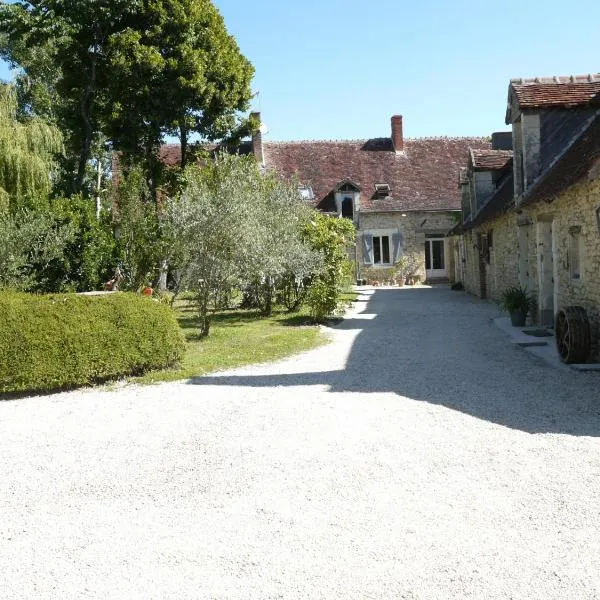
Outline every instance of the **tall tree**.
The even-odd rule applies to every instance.
[[[27,117],[21,121],[17,119],[17,109],[16,90],[12,85],[0,85],[0,206],[13,208],[37,205],[47,196],[51,188],[55,154],[62,150],[62,137],[57,129],[34,117]]]
[[[128,25],[123,21],[133,14],[138,4],[136,0],[21,0],[13,4],[0,6],[0,26],[5,36],[3,55],[23,71],[30,86],[38,85],[38,100],[41,93],[40,88],[45,87],[48,95],[55,100],[58,121],[65,136],[68,154],[72,161],[68,168],[73,174],[71,191],[78,192],[82,190],[85,174],[93,143],[100,127],[96,111],[98,102],[102,97],[110,71],[107,64],[104,48],[111,34]],[[50,81],[49,74],[57,78],[54,82]]]
[[[144,158],[157,169],[156,154],[165,134],[176,133],[181,139],[181,165],[187,162],[190,133],[196,133],[207,139],[218,139],[226,136],[239,125],[236,115],[247,108],[251,95],[250,84],[254,69],[242,55],[233,37],[228,34],[221,16],[210,0],[21,0],[11,5],[0,5],[0,29],[5,35],[5,41],[0,47],[3,56],[22,69],[30,86],[36,83],[45,87],[60,105],[58,119],[67,139],[69,153],[73,158],[73,191],[81,191],[93,144],[100,132],[104,133],[117,149],[136,159]],[[50,63],[45,71],[39,61]],[[38,105],[43,94],[38,89]]]

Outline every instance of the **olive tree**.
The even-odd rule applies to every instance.
[[[271,313],[277,281],[293,271],[302,277],[320,265],[320,254],[316,252],[303,240],[302,233],[310,217],[310,209],[300,202],[296,185],[278,180],[274,174],[262,174],[253,157],[232,156],[223,154],[205,167],[191,166],[186,169],[181,194],[168,202],[166,211],[170,238],[173,242],[172,255],[179,271],[182,285],[195,293],[199,313],[201,334],[207,336],[210,326],[209,310],[223,294],[232,287],[257,286],[263,313]]]

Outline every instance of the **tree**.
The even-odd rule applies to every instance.
[[[56,116],[65,137],[70,162],[67,166],[73,173],[72,192],[78,193],[82,190],[88,161],[94,140],[100,128],[97,112],[98,103],[105,100],[103,93],[111,71],[106,59],[105,47],[110,35],[126,26],[125,20],[131,18],[140,3],[136,0],[22,0],[13,4],[1,6],[0,25],[6,36],[3,53],[12,64],[21,68],[28,77],[29,84],[47,88],[47,95],[56,99]],[[54,82],[49,81],[48,72],[57,77]]]
[[[295,271],[303,274],[318,267],[321,259],[302,239],[302,231],[313,211],[300,202],[296,185],[278,180],[274,174],[262,175],[253,157],[232,156],[223,154],[203,169],[192,165],[186,170],[184,184],[181,194],[167,204],[168,221],[184,285],[195,292],[199,312],[201,335],[207,335],[210,327],[209,311],[222,294],[233,287],[257,286],[263,312],[268,315],[272,309],[273,297],[277,283],[284,275]]]
[[[34,117],[28,117],[21,121],[17,120],[17,104],[15,87],[6,84],[0,86],[0,209],[32,206],[45,202],[52,185],[52,176],[55,165],[55,155],[62,150],[62,140],[59,130]]]
[[[323,267],[315,274],[308,294],[307,301],[314,319],[321,320],[334,313],[338,306],[344,283],[350,278],[352,271],[352,264],[349,260],[347,250],[350,245],[354,243],[356,231],[353,223],[349,219],[332,217],[319,213],[315,213],[313,218],[304,231],[305,238],[314,250],[319,251],[323,257]]]
[[[21,0],[15,4],[0,6],[0,27],[5,36],[1,46],[3,57],[22,70],[20,81],[36,93],[29,95],[32,110],[49,111],[48,97],[55,101],[55,115],[65,136],[70,163],[66,168],[73,173],[72,192],[82,192],[89,159],[100,133],[104,133],[117,149],[133,160],[145,159],[153,190],[160,186],[161,166],[156,155],[165,134],[177,132],[181,138],[182,166],[186,164],[190,133],[195,132],[208,139],[224,137],[236,128],[236,112],[245,109],[251,96],[250,85],[253,69],[226,30],[221,16],[209,0]]]
[[[251,238],[246,241],[244,279],[250,283],[254,299],[262,314],[267,316],[271,314],[277,290],[293,297],[292,286],[297,297],[297,303],[290,297],[287,304],[288,309],[295,309],[301,298],[299,294],[301,288],[312,273],[321,267],[321,255],[313,249],[303,238],[303,230],[310,221],[314,213],[313,209],[299,200],[297,182],[283,182],[273,171],[262,176],[257,169],[245,204],[252,207],[248,216],[250,220],[245,230]]]
[[[235,130],[238,123],[236,112],[246,110],[251,96],[250,84],[253,74],[253,67],[241,53],[234,38],[228,34],[221,16],[210,0],[164,0],[150,3],[137,13],[135,23],[111,37],[107,50],[109,63],[119,77],[111,79],[110,95],[114,100],[106,117],[115,147],[129,153],[153,151],[165,132],[179,136],[181,147],[181,168],[186,167],[190,134],[195,133],[208,140],[222,139]]]
[[[0,288],[8,288],[29,291],[48,291],[48,285],[44,275],[54,262],[62,260],[66,246],[73,238],[73,228],[68,224],[64,225],[58,224],[52,215],[47,211],[34,211],[26,209],[19,209],[14,212],[0,214]]]
[[[124,281],[123,287],[136,291],[158,277],[157,268],[160,259],[168,253],[168,246],[157,210],[150,197],[150,193],[143,171],[138,167],[121,176],[114,203],[117,208],[116,215],[119,261]]]

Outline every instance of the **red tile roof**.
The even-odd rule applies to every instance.
[[[377,212],[423,210],[461,210],[461,194],[455,183],[460,167],[466,163],[470,147],[490,148],[490,142],[484,138],[425,138],[404,140],[404,152],[396,154],[390,138],[378,138],[369,140],[331,141],[264,142],[264,151],[266,167],[274,169],[285,177],[297,176],[302,184],[311,185],[315,196],[314,205],[324,210],[334,210],[333,191],[341,180],[350,179],[358,183],[361,188],[361,212]],[[391,186],[391,196],[384,198],[376,198],[375,183],[385,183]]]
[[[513,152],[508,150],[471,149],[471,165],[474,170],[502,170],[506,168],[512,159]]]
[[[514,98],[520,109],[538,109],[558,107],[565,107],[569,108],[587,105],[594,101],[600,101],[600,73],[586,75],[554,77],[546,77],[531,79],[511,79],[509,90],[509,106]],[[507,114],[507,124],[509,121],[510,109]]]

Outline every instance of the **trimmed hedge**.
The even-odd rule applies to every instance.
[[[183,354],[184,342],[172,309],[151,299],[125,293],[119,293],[94,296],[82,296],[73,294],[44,296],[10,292],[0,292],[0,393],[31,391],[45,391],[75,387],[165,367],[178,362]]]

